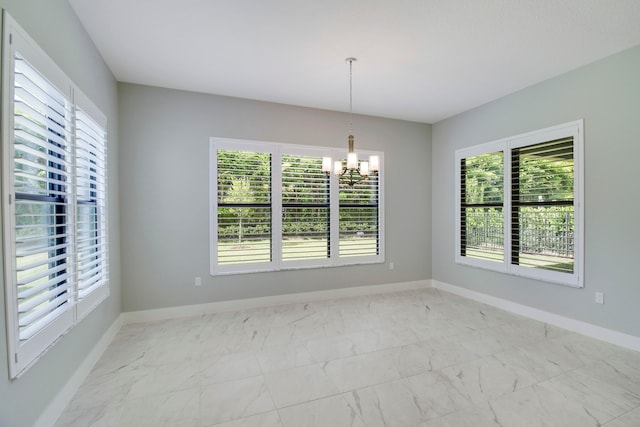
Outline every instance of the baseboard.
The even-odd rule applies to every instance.
[[[640,337],[638,337],[559,315],[541,310],[496,297],[477,292],[461,287],[435,280],[431,280],[432,287],[508,311],[520,315],[594,338],[636,351],[640,351]]]
[[[289,294],[209,303],[130,312],[122,313],[124,324],[193,316],[213,313],[257,308],[294,303],[299,303],[349,297],[427,288],[432,286],[430,280],[415,281],[378,285],[373,285]]]
[[[422,289],[431,287],[499,308],[520,315],[636,351],[640,351],[640,337],[630,335],[534,308],[436,280],[421,280],[417,281],[326,290],[210,303],[122,313],[116,319],[87,356],[79,367],[36,421],[33,427],[50,427],[55,423],[123,324],[183,317],[220,312],[257,308],[293,303],[299,303],[358,296]]]
[[[85,358],[79,367],[60,390],[54,399],[40,416],[33,427],[49,427],[53,426],[76,393],[106,349],[122,326],[122,314],[120,314]]]

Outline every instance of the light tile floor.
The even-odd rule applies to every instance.
[[[640,426],[640,354],[433,289],[420,290],[281,306],[123,326],[59,420],[56,427],[82,426],[271,427],[411,426],[430,427],[604,426],[609,427]]]

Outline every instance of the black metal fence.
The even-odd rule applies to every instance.
[[[520,226],[520,233],[512,238],[519,239],[520,251],[524,253],[548,255],[567,258],[572,258],[574,254],[574,239],[573,212],[567,211],[563,212],[534,211],[530,212],[520,212],[519,218]],[[466,242],[467,248],[480,248],[486,250],[502,250],[504,243],[502,212],[486,211],[484,212],[467,212]]]

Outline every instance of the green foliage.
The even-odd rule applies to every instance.
[[[471,204],[477,204],[499,202],[503,202],[503,185],[504,175],[503,156],[502,152],[498,152],[469,157],[463,160],[465,163],[465,177],[466,203]]]
[[[543,205],[549,202],[570,202],[573,198],[574,165],[569,151],[568,156],[566,144],[556,150],[563,155],[548,154],[545,147],[539,148],[533,146],[520,156],[511,182],[516,186],[513,190],[519,202],[542,203],[538,206],[523,206],[519,208],[519,237],[520,251],[528,253],[546,253],[566,257],[573,257],[573,239],[574,221],[572,205]],[[466,194],[465,200],[467,204],[480,204],[503,203],[503,184],[504,168],[502,152],[468,157],[462,161]],[[502,207],[469,207],[465,209],[467,247],[492,250],[503,249],[503,228],[504,216]]]
[[[269,207],[271,184],[270,171],[272,160],[268,153],[245,152],[234,150],[218,150],[218,236],[220,240],[241,242],[247,239],[267,238],[271,232]],[[322,159],[315,156],[283,155],[281,168],[282,174],[282,199],[284,205],[282,223],[283,235],[304,238],[312,238],[328,233],[328,224],[329,178],[321,171]],[[377,204],[377,177],[372,177],[366,181],[351,187],[340,185],[340,203],[362,205],[363,208],[340,209],[340,232],[364,232],[371,234],[377,233],[377,208],[369,207]],[[297,207],[296,204],[317,204],[317,207]],[[263,203],[265,207],[255,207]],[[236,206],[244,203],[248,206]]]

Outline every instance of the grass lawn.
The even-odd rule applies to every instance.
[[[531,267],[544,269],[563,272],[573,272],[573,260],[569,258],[560,257],[548,255],[536,254],[531,255],[524,253],[520,255],[520,265],[527,267]],[[481,259],[501,261],[503,260],[503,253],[499,251],[483,250],[471,248],[467,248],[466,252],[468,257]]]
[[[232,264],[256,262],[269,262],[271,250],[269,240],[246,240],[241,242],[233,241],[223,241],[218,243],[218,258],[220,264]],[[312,239],[297,238],[283,240],[282,255],[284,261],[303,259],[325,259],[327,254],[327,239]],[[350,238],[340,238],[340,256],[376,255],[377,251],[377,242],[375,238],[354,237]]]

